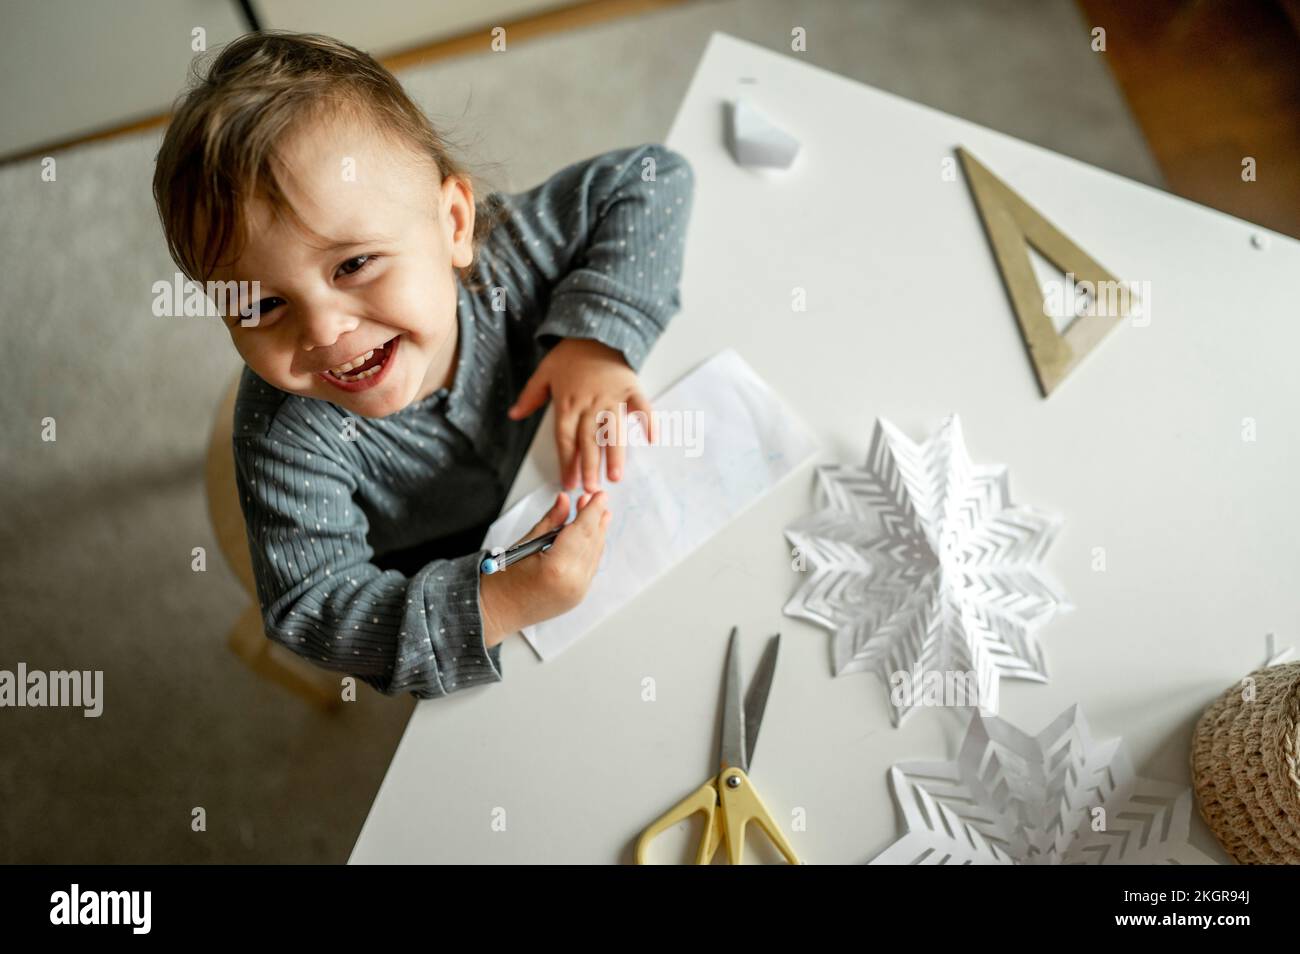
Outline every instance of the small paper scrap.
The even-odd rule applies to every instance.
[[[720,352],[658,397],[654,403],[655,445],[646,445],[638,419],[630,417],[626,473],[620,482],[601,481],[613,513],[601,561],[585,599],[571,611],[523,630],[524,636],[543,660],[553,658],[712,537],[730,521],[816,452],[818,443],[803,423],[734,350]],[[483,547],[511,545],[529,531],[554,502],[559,485],[541,487],[508,510],[489,528]]]
[[[794,136],[779,127],[745,99],[737,99],[730,109],[729,144],[735,161],[743,166],[748,166],[787,169],[792,165],[800,149],[800,143]]]

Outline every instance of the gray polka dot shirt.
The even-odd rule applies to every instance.
[[[571,164],[528,192],[493,195],[500,221],[481,245],[470,282],[458,282],[459,359],[453,385],[382,419],[355,418],[331,402],[283,393],[244,368],[234,414],[236,476],[266,635],[323,667],[353,675],[384,693],[430,698],[501,679],[499,646],[486,649],[478,596],[482,550],[452,559],[431,561],[412,576],[376,566],[371,558],[471,528],[495,518],[536,431],[541,411],[524,421],[510,421],[505,413],[547,350],[561,337],[592,338],[619,350],[636,370],[680,305],[679,282],[694,173],[682,155],[649,143]]]

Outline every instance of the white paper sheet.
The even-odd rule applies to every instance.
[[[817,450],[817,442],[809,430],[732,349],[721,351],[654,400],[656,445],[628,446],[624,479],[615,483],[601,477],[613,512],[600,565],[584,601],[568,613],[522,630],[525,637],[543,660],[554,657],[691,553]],[[510,546],[528,532],[552,504],[560,485],[552,484],[535,490],[499,517],[483,540],[486,548]]]

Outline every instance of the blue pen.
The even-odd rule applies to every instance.
[[[519,560],[537,553],[543,552],[551,547],[559,533],[565,528],[561,527],[528,541],[515,545],[498,554],[484,558],[480,565],[481,572],[488,575],[504,570]]]

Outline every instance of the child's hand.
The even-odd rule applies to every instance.
[[[521,628],[564,613],[578,605],[586,594],[603,551],[606,527],[611,515],[603,492],[584,495],[579,499],[577,516],[556,538],[550,549],[522,559],[505,569],[480,579],[480,605],[485,643],[489,648]],[[550,511],[519,542],[530,540],[564,524],[570,510],[568,494],[560,493]]]
[[[539,365],[509,412],[510,419],[521,420],[545,405],[549,393],[555,403],[556,438],[563,486],[571,489],[580,479],[586,491],[594,492],[600,488],[601,445],[605,446],[607,477],[615,482],[623,475],[627,442],[627,425],[630,414],[640,414],[647,441],[654,442],[650,403],[640,391],[637,377],[617,350],[590,339],[564,339],[554,346]]]

